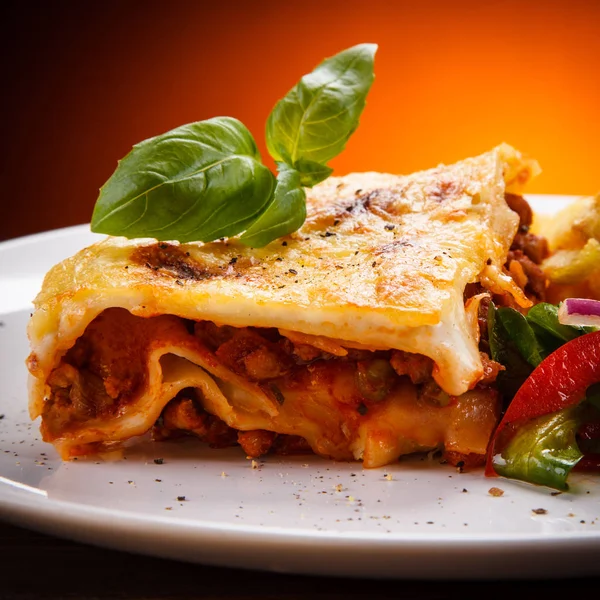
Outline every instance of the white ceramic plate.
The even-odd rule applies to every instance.
[[[285,572],[355,576],[432,579],[449,578],[479,579],[553,577],[600,574],[600,478],[580,475],[572,479],[572,492],[556,495],[549,490],[500,479],[486,479],[481,472],[461,474],[432,460],[405,459],[384,469],[363,470],[359,464],[336,463],[313,457],[283,458],[267,456],[255,470],[240,449],[210,450],[194,440],[140,446],[129,452],[125,460],[113,462],[84,461],[61,463],[52,447],[39,440],[38,423],[28,421],[25,358],[28,352],[25,328],[32,300],[48,267],[96,239],[83,225],[0,243],[0,377],[0,449],[0,516],[13,522],[64,537],[125,550],[204,563]],[[550,212],[567,202],[567,197],[529,197],[538,211]],[[493,485],[505,491],[499,498],[488,493]]]

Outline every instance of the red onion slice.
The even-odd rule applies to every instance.
[[[561,303],[558,312],[558,319],[561,324],[577,326],[587,326],[600,327],[600,301],[596,300],[581,298],[568,298]]]

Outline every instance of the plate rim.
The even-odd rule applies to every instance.
[[[409,535],[357,536],[357,532],[286,531],[280,528],[259,528],[245,525],[213,526],[186,519],[153,518],[118,510],[112,510],[55,499],[40,512],[31,492],[12,490],[8,494],[13,500],[0,498],[0,517],[9,522],[31,529],[80,542],[146,555],[216,566],[295,574],[392,579],[470,579],[477,580],[504,579],[561,578],[567,576],[599,575],[600,537],[597,532],[580,532],[576,534],[529,536],[508,538],[455,536],[440,538],[433,534],[416,538]],[[422,564],[424,557],[428,561],[445,560],[444,564],[432,573],[428,563]],[[500,561],[507,576],[500,578],[496,561]],[[571,553],[577,553],[577,563],[564,560]],[[164,547],[158,552],[152,544],[160,540]],[[332,562],[322,561],[325,554]]]

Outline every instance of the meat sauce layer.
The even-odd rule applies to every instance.
[[[473,419],[473,398],[453,397],[444,392],[432,378],[433,362],[427,357],[396,350],[374,351],[340,347],[325,338],[307,337],[308,343],[301,343],[303,336],[290,334],[294,341],[274,329],[238,328],[217,325],[209,321],[193,322],[170,316],[143,318],[134,316],[123,309],[113,308],[105,311],[93,321],[49,377],[50,395],[45,404],[42,431],[46,442],[67,437],[90,421],[118,417],[134,402],[148,382],[148,357],[158,337],[175,340],[176,344],[193,343],[204,349],[221,368],[220,374],[227,373],[255,385],[278,404],[287,421],[308,419],[327,427],[334,422],[328,412],[333,412],[349,440],[344,441],[339,431],[329,433],[336,443],[310,444],[300,435],[278,431],[276,417],[273,429],[237,430],[204,409],[202,392],[196,388],[184,389],[168,402],[152,429],[155,440],[194,435],[216,448],[240,444],[247,456],[256,457],[270,452],[285,454],[312,451],[339,459],[352,459],[352,440],[356,441],[361,424],[370,424],[369,436],[373,437],[373,423],[403,414],[402,432],[408,441],[401,444],[404,453],[421,449],[423,442],[437,447],[449,428],[469,429],[469,421],[491,432],[498,418],[499,402],[492,384],[501,366],[482,354],[486,374],[477,387],[477,400],[482,406],[477,419]],[[456,452],[446,449],[449,462],[480,463],[482,453]]]

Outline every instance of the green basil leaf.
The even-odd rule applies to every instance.
[[[293,164],[295,170],[299,172],[301,184],[306,187],[311,187],[328,178],[333,171],[333,169],[325,165],[307,160],[303,159],[300,159]]]
[[[119,164],[115,172],[102,188],[93,213],[91,224],[92,231],[131,238],[138,237],[153,237],[160,240],[197,241],[207,242],[222,237],[236,235],[248,227],[261,213],[272,199],[276,177],[261,163],[259,152],[251,134],[241,122],[233,118],[219,117],[185,125],[137,144]]]
[[[306,195],[301,183],[301,177],[299,173],[283,164],[279,164],[279,172],[273,200],[261,215],[245,232],[239,239],[244,245],[255,247],[263,247],[275,239],[293,232],[303,225],[306,215]]]
[[[571,470],[581,458],[582,454],[577,444],[576,434],[579,424],[578,407],[573,407],[533,419],[520,426],[504,450],[493,458],[493,465],[496,472],[502,476],[562,490],[568,490],[567,478]]]
[[[514,309],[507,307],[502,307],[497,310],[497,317],[501,322],[506,332],[521,354],[529,364],[535,367],[545,358],[545,354],[527,320],[521,313]]]
[[[359,119],[366,102],[366,98],[373,81],[374,56],[377,49],[376,44],[359,44],[325,60],[312,72],[302,77],[298,84],[275,106],[268,119],[266,129],[266,141],[269,152],[275,160],[294,166],[301,159],[324,165],[343,150],[347,141],[358,125]]]
[[[525,361],[504,327],[501,320],[497,317],[498,309],[491,302],[488,311],[488,335],[491,354],[492,359],[504,366],[506,370],[499,373],[496,380],[498,388],[506,401],[510,401],[533,370],[532,366]]]

